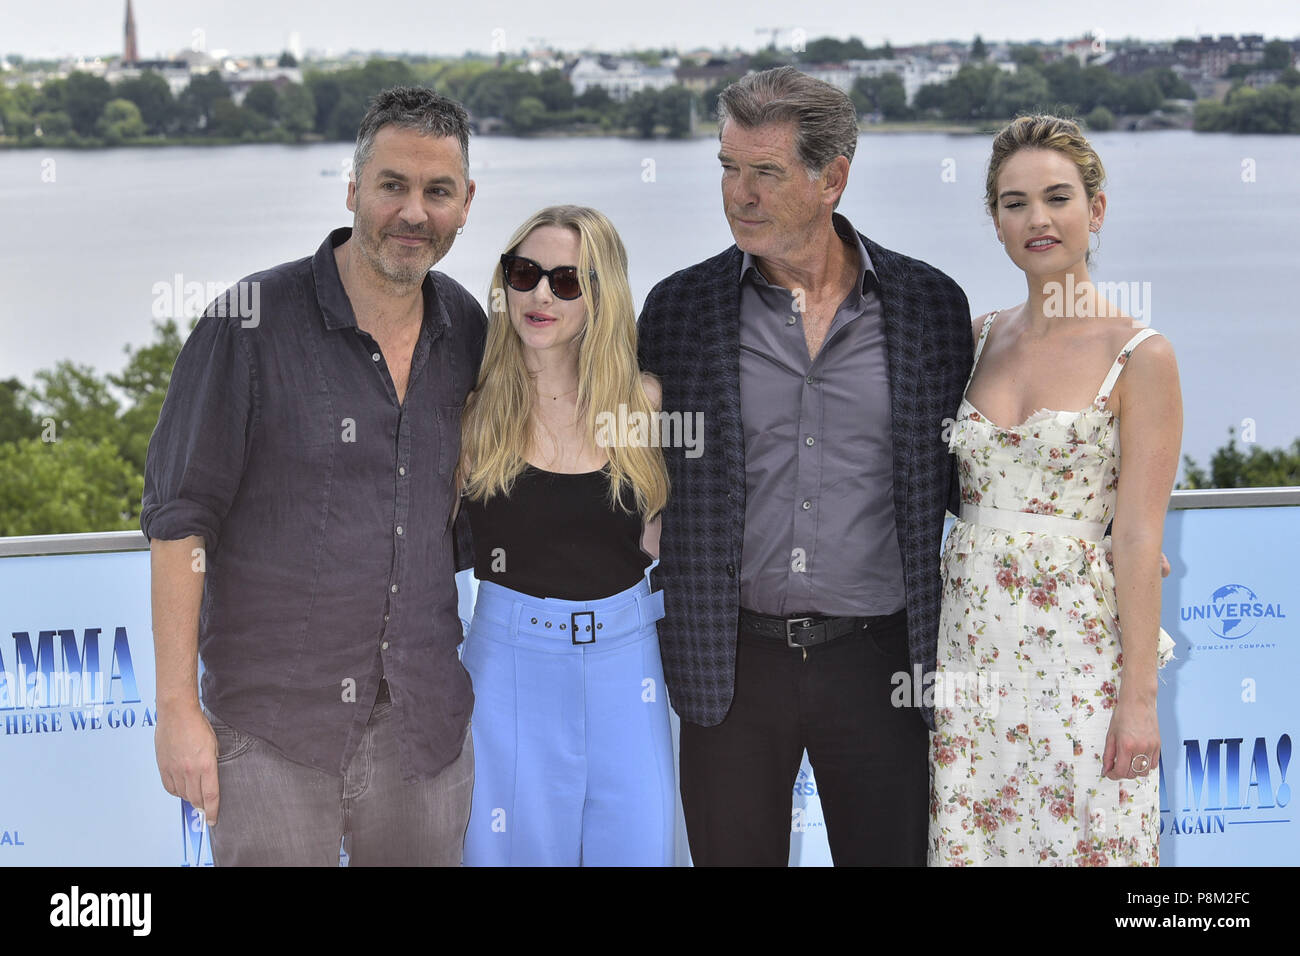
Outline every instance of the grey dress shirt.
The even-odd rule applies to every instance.
[[[802,321],[792,292],[765,280],[754,257],[743,255],[740,300],[740,386],[746,472],[746,506],[740,579],[742,608],[786,617],[806,612],[842,616],[873,616],[897,612],[906,603],[902,564],[895,523],[889,378],[883,312],[869,255],[849,222],[837,213],[833,219],[838,236],[857,251],[861,279],[840,304],[816,358],[809,358]]]

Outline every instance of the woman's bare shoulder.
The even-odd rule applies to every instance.
[[[641,385],[648,399],[655,410],[661,409],[662,405],[662,387],[657,377],[652,373],[644,371],[640,373],[641,377]]]

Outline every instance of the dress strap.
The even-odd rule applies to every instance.
[[[968,390],[985,343],[993,322],[1000,310],[994,310],[987,317],[981,329],[980,335],[976,346],[971,370],[966,385],[966,389]]]
[[[1134,335],[1125,345],[1113,363],[1094,401],[1095,405],[1100,408],[1105,407],[1112,390],[1130,355],[1141,343],[1151,336],[1162,334],[1155,330],[1150,328],[1145,328]]]

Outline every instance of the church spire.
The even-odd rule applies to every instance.
[[[136,37],[136,29],[131,0],[126,1],[126,11],[123,65],[133,65],[138,62],[139,58]]]

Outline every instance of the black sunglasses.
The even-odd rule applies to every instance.
[[[572,300],[578,298],[582,295],[577,266],[558,266],[549,270],[543,269],[540,264],[528,258],[510,254],[502,254],[501,259],[505,281],[511,289],[520,292],[527,292],[533,290],[545,275],[554,295],[562,300]],[[591,270],[588,275],[593,281],[596,277],[595,270]]]

